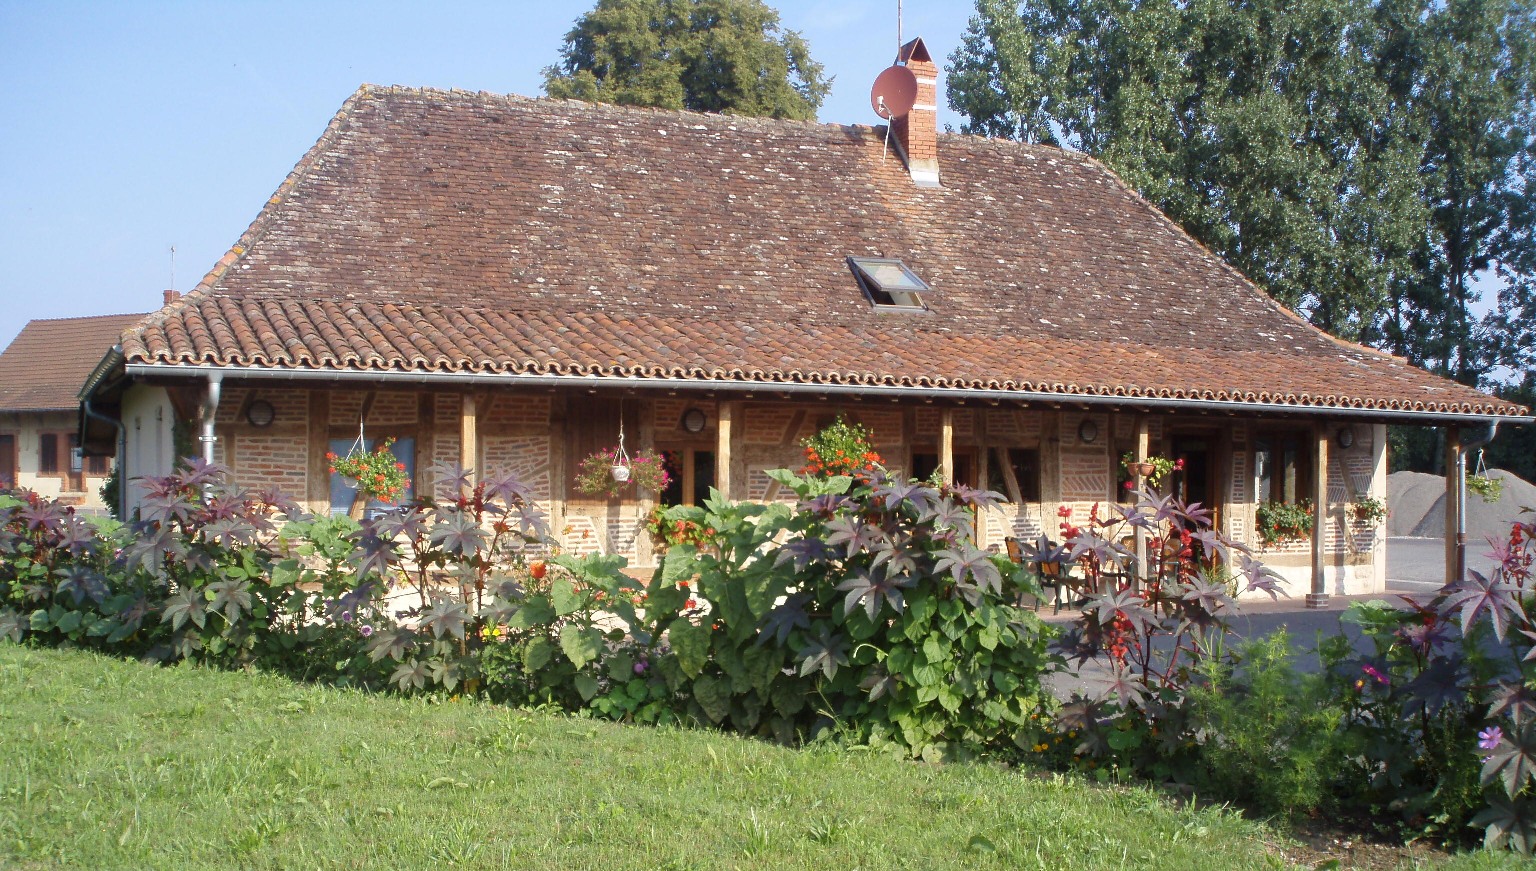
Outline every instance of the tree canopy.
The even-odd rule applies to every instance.
[[[559,63],[545,70],[545,90],[550,96],[599,102],[805,120],[813,119],[831,86],[800,33],[781,29],[778,13],[759,0],[599,0],[596,7],[582,16],[565,38]]]
[[[977,13],[948,67],[950,104],[965,117],[965,131],[1063,145],[1097,156],[1181,225],[1278,299],[1335,335],[1375,345],[1469,384],[1488,383],[1490,372],[1519,380],[1532,368],[1536,288],[1533,65],[1536,61],[1536,15],[1529,0],[1191,0],[978,0]],[[1506,282],[1497,311],[1480,321],[1472,309],[1475,280],[1495,274]]]

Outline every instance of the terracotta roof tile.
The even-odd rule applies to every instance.
[[[34,411],[72,409],[78,407],[77,394],[94,368],[118,341],[122,331],[146,315],[129,314],[30,321],[0,356],[0,411]]]
[[[1518,414],[1524,409],[1407,366],[1402,360],[1332,339],[1288,312],[1187,236],[1096,161],[1058,149],[962,136],[938,137],[944,188],[917,188],[878,130],[429,90],[364,87],[349,100],[249,229],[195,291],[154,314],[124,339],[129,362],[311,369],[611,375],[729,381],[1020,389],[1130,397],[1197,398],[1351,408]],[[932,287],[929,313],[872,312],[846,264],[849,255],[900,258]]]

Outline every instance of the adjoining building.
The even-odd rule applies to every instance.
[[[106,508],[98,492],[111,470],[111,448],[85,458],[79,448],[78,392],[106,348],[114,346],[123,330],[143,318],[143,314],[31,320],[0,355],[0,488],[24,487],[87,511],[100,512]]]

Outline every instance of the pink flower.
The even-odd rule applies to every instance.
[[[1483,750],[1488,751],[1494,750],[1503,738],[1501,727],[1494,725],[1478,733],[1478,747]]]

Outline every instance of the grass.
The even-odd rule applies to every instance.
[[[706,731],[638,728],[463,702],[438,703],[304,686],[266,675],[148,666],[80,653],[0,646],[0,868],[194,868],[907,869],[1265,869],[1282,867],[1275,832],[1221,808],[1175,807],[1147,789],[1105,788],[983,765],[925,766],[872,754],[816,748],[794,751]],[[1452,861],[1456,868],[1510,867],[1509,857],[1472,854]]]

